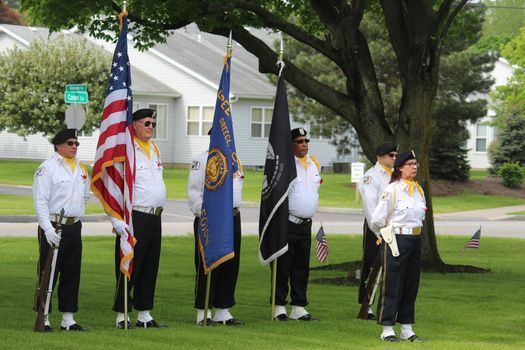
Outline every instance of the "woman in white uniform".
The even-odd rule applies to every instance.
[[[426,207],[424,192],[415,179],[417,172],[418,164],[414,151],[400,153],[395,162],[390,184],[385,189],[377,206],[372,215],[372,225],[379,229],[391,226],[394,239],[394,243],[387,244],[384,239],[381,246],[382,282],[377,312],[378,316],[378,322],[384,328],[380,337],[383,341],[397,342],[399,339],[414,342],[422,340],[413,332],[412,325],[415,321],[415,302],[419,285],[421,262],[421,229],[425,215]],[[398,339],[393,328],[397,322],[401,324],[401,331]]]

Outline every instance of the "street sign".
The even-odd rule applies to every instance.
[[[85,116],[86,112],[80,104],[75,104],[70,105],[65,112],[65,121],[68,128],[73,128],[78,130],[82,129],[85,122]]]
[[[66,90],[64,99],[65,103],[82,103],[84,104],[88,103],[88,95],[87,91],[67,91]]]
[[[66,87],[66,91],[81,91],[86,92],[87,90],[87,84],[67,84]]]
[[[357,162],[351,164],[351,182],[354,183],[361,182],[363,178],[365,167],[365,163],[357,163]]]

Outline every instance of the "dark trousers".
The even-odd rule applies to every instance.
[[[154,306],[155,289],[160,259],[162,230],[161,225],[161,216],[158,216],[137,211],[133,211],[132,214],[133,221],[134,235],[137,241],[134,249],[133,268],[131,279],[128,283],[128,313],[134,308],[139,311],[152,310]],[[117,236],[115,246],[115,269],[117,282],[116,291],[116,295],[113,307],[114,311],[124,313],[124,278],[126,278],[120,271],[120,237]],[[133,298],[130,293],[133,288]]]
[[[363,252],[361,268],[361,272],[359,289],[358,298],[358,303],[361,305],[366,294],[366,284],[368,277],[371,272],[372,266],[375,259],[380,250],[380,246],[376,245],[377,237],[374,232],[369,229],[366,218],[364,222],[363,233]]]
[[[312,223],[311,220],[302,224],[298,224],[288,221],[288,251],[277,259],[276,288],[275,305],[286,305],[290,285],[290,291],[291,305],[300,306],[304,307],[308,305],[307,294],[307,290],[309,274],[310,253],[311,243],[311,227]]]
[[[238,275],[240,262],[241,242],[241,220],[240,213],[234,216],[234,257],[221,264],[211,272],[210,286],[209,305],[210,308],[232,308],[235,304],[235,291]],[[194,221],[194,234],[195,242],[194,261],[196,273],[195,284],[195,296],[194,309],[205,309],[205,300],[207,277],[204,273],[202,258],[199,247],[198,228],[199,218],[196,217]]]
[[[60,312],[69,312],[74,313],[78,311],[78,299],[80,280],[82,255],[81,222],[77,221],[74,225],[62,225],[62,232],[61,237],[54,275],[53,290],[58,280],[58,308]],[[38,229],[39,252],[40,252],[38,267],[38,282],[42,279],[46,261],[48,254],[52,254],[53,252],[45,237],[44,232],[39,226]],[[52,227],[57,227],[54,222]],[[51,313],[51,303],[49,311]],[[47,289],[48,285],[43,287]]]
[[[393,257],[389,246],[383,242],[380,253],[383,270],[382,277],[381,293],[378,305],[378,324],[393,326],[397,322],[403,324],[413,324],[415,321],[415,305],[419,284],[421,265],[421,235],[396,235],[397,243],[400,255],[397,257]]]

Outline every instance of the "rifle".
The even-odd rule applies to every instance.
[[[53,285],[56,263],[58,254],[59,246],[51,246],[51,250],[48,253],[44,269],[40,274],[40,282],[38,285],[36,295],[34,308],[37,313],[34,328],[34,332],[45,332],[45,321],[47,320],[53,289]],[[60,212],[60,216],[56,226],[56,232],[60,237],[62,233],[62,227],[61,222],[64,216],[64,209],[62,208]]]
[[[368,308],[371,301],[373,302],[375,293],[381,277],[380,272],[382,268],[380,260],[380,256],[378,253],[373,263],[372,271],[370,273],[368,277],[365,289],[365,295],[360,308],[358,315],[358,319],[368,320]]]

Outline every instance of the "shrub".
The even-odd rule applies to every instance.
[[[519,188],[523,182],[524,174],[523,168],[519,165],[518,161],[514,163],[506,163],[502,165],[499,172],[502,179],[502,184],[507,187],[512,188]]]

